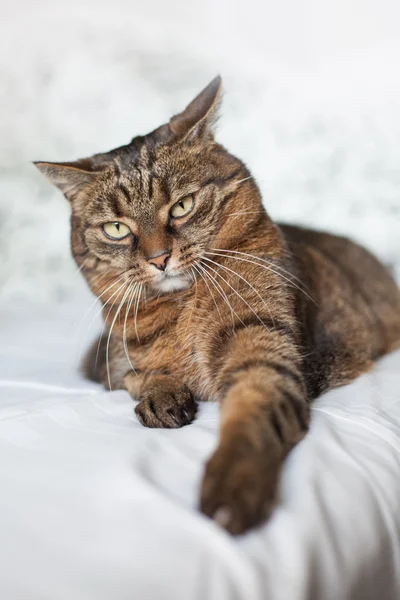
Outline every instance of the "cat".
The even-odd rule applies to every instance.
[[[343,237],[273,222],[263,206],[259,190],[247,167],[214,139],[214,128],[221,97],[221,79],[217,76],[180,114],[147,135],[135,137],[129,144],[106,153],[68,163],[35,162],[37,167],[72,203],[71,240],[73,255],[93,293],[102,301],[106,332],[89,351],[83,365],[86,375],[112,389],[126,389],[138,402],[134,410],[143,426],[174,428],[189,424],[195,418],[198,399],[221,402],[220,443],[205,467],[200,500],[200,510],[235,535],[261,523],[274,507],[280,470],[287,453],[307,434],[311,401],[327,390],[346,384],[370,368],[374,360],[400,345],[400,292],[386,268],[365,249]]]

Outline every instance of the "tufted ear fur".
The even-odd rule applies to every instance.
[[[185,109],[185,110],[172,118],[169,123],[169,128],[174,136],[187,139],[190,141],[197,139],[205,141],[213,139],[213,130],[218,114],[218,109],[222,91],[222,80],[220,76],[216,76],[208,85]]]
[[[39,170],[52,184],[60,189],[68,200],[71,201],[75,198],[80,189],[86,185],[94,181],[99,170],[99,166],[94,157],[79,160],[72,162],[55,163],[38,161],[33,163]]]

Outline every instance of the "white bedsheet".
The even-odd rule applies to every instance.
[[[400,589],[400,352],[383,359],[373,371],[349,386],[325,395],[315,404],[310,435],[292,453],[283,472],[280,503],[268,525],[235,540],[195,510],[203,463],[216,444],[218,428],[218,406],[202,405],[195,423],[176,431],[144,429],[136,420],[130,395],[122,391],[110,392],[83,380],[76,369],[79,344],[71,334],[71,315],[79,314],[79,306],[47,313],[25,307],[2,307],[0,313],[0,600],[315,600],[377,600],[399,600]]]

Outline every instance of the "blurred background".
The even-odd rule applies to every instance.
[[[127,143],[134,135],[149,132],[185,106],[218,72],[224,77],[225,95],[217,139],[246,162],[259,182],[268,211],[274,218],[306,224],[353,236],[380,255],[400,275],[400,48],[399,29],[400,7],[398,0],[246,0],[67,0],[0,0],[0,299],[8,301],[27,299],[44,304],[71,300],[86,290],[69,252],[69,206],[60,193],[48,185],[29,162],[33,160],[67,161]]]

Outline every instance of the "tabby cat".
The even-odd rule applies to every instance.
[[[145,427],[178,428],[194,420],[197,400],[218,400],[221,404],[220,443],[205,468],[200,500],[201,510],[235,535],[262,522],[274,506],[280,469],[287,453],[304,437],[309,424],[310,402],[324,391],[348,383],[371,367],[373,361],[400,345],[400,293],[385,267],[362,247],[342,237],[273,222],[264,209],[259,190],[247,167],[213,139],[213,128],[221,95],[221,79],[217,77],[179,114],[154,131],[112,151],[69,163],[34,163],[64,194],[72,206],[72,252],[93,293],[102,301],[106,332],[89,352],[84,362],[86,375],[112,389],[124,388],[138,401],[134,412]]]

